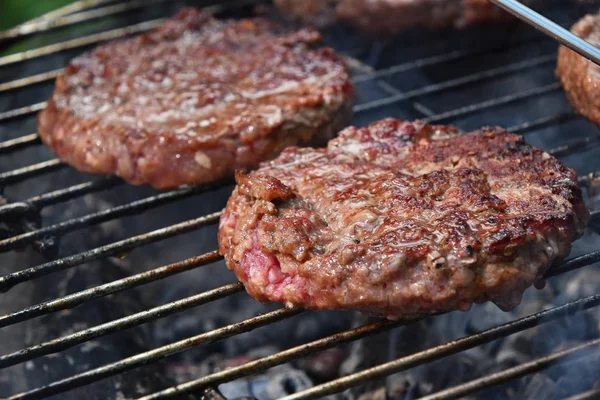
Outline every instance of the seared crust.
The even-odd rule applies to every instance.
[[[573,51],[562,45],[559,48],[556,75],[562,85],[571,104],[576,111],[596,123],[600,123],[600,67]],[[600,48],[600,14],[596,15],[587,15],[575,24],[571,29],[572,32],[582,38],[594,45]]]
[[[319,33],[309,29],[286,33],[269,21],[260,19],[221,22],[194,9],[185,9],[153,31],[134,38],[105,44],[71,62],[63,75],[57,79],[55,91],[46,108],[38,117],[38,130],[44,142],[61,158],[82,171],[105,174],[116,174],[132,184],[150,184],[160,189],[215,180],[233,173],[236,168],[256,168],[260,161],[273,158],[286,146],[324,143],[349,121],[354,91],[343,61],[330,49],[311,50],[308,46],[321,40]]]
[[[274,0],[275,5],[288,16],[299,20],[307,24],[319,27],[325,27],[333,23],[335,23],[338,18],[336,9],[341,0]]]
[[[275,4],[284,12],[305,22],[320,26],[331,23],[337,20],[347,21],[366,32],[380,35],[395,34],[407,29],[417,27],[438,28],[454,27],[459,29],[477,23],[482,23],[494,20],[508,20],[513,19],[510,15],[487,0],[329,0],[325,1],[313,0],[275,0]]]
[[[430,313],[459,309],[466,310],[475,302],[493,301],[505,310],[518,305],[525,289],[542,277],[551,264],[569,254],[572,241],[581,236],[589,218],[574,172],[546,153],[525,143],[522,137],[498,128],[486,128],[459,136],[454,128],[386,119],[361,129],[351,127],[346,129],[324,149],[291,148],[250,174],[236,174],[237,185],[224,211],[219,230],[219,245],[228,267],[233,270],[253,297],[263,302],[274,301],[316,309],[350,308],[385,314],[389,318],[418,313]]]

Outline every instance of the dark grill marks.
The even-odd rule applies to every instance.
[[[475,24],[496,21],[510,21],[514,19],[507,13],[487,0],[324,0],[274,0],[276,4],[284,14],[317,26],[327,25],[338,20],[350,23],[365,32],[381,35],[391,35],[399,33],[407,29],[425,27],[433,29],[452,27],[459,29]]]
[[[573,172],[543,151],[527,145],[521,137],[497,128],[487,128],[460,136],[454,128],[386,119],[364,128],[346,128],[324,149],[290,148],[255,172],[238,177],[238,184],[224,212],[219,233],[220,251],[252,296],[261,301],[277,301],[316,309],[351,308],[380,313],[392,318],[415,313],[427,313],[469,308],[473,302],[492,301],[504,309],[515,307],[523,291],[541,277],[552,263],[568,254],[572,240],[580,236],[589,217]],[[273,200],[281,194],[300,200],[293,209]]]
[[[38,118],[38,128],[42,139],[63,160],[85,172],[117,175],[133,184],[148,184],[161,189],[216,180],[232,174],[235,169],[253,169],[263,160],[274,158],[283,148],[292,145],[323,144],[350,121],[354,90],[342,59],[329,48],[313,49],[321,34],[311,29],[288,32],[268,20],[256,19],[222,22],[193,9],[184,9],[158,28],[134,38],[104,44],[72,61],[63,75],[58,77],[54,94]]]

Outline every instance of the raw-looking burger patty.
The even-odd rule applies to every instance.
[[[564,46],[560,46],[558,56],[556,75],[560,81],[573,108],[579,113],[596,123],[600,123],[600,67]],[[600,14],[596,15],[588,15],[579,21],[572,27],[571,31],[582,38],[594,45],[600,48]]]
[[[324,149],[289,148],[251,174],[236,174],[237,184],[220,221],[219,246],[228,266],[244,284],[250,295],[263,302],[272,301],[315,309],[351,308],[384,315],[391,318],[407,315],[469,309],[472,303],[491,301],[506,311],[518,304],[525,289],[541,278],[553,262],[560,260],[569,253],[572,241],[581,236],[589,218],[574,172],[546,153],[525,143],[522,137],[498,128],[486,128],[459,136],[454,128],[387,119],[361,129],[348,127]]]
[[[236,168],[256,168],[260,162],[275,157],[282,149],[291,145],[323,144],[349,122],[354,90],[342,59],[329,48],[313,50],[308,46],[320,41],[319,33],[310,29],[287,33],[268,20],[258,19],[222,22],[194,9],[185,9],[157,28],[137,37],[105,44],[73,60],[56,82],[55,92],[38,119],[38,129],[43,140],[59,157],[82,171],[105,174],[116,174],[132,184],[148,184],[161,189],[214,180],[232,174]]]
[[[276,5],[285,13],[312,25],[323,26],[339,20],[350,22],[366,32],[378,34],[396,34],[408,28],[416,27],[443,28],[449,27],[462,28],[477,23],[495,20],[510,20],[511,16],[500,8],[486,0],[328,0],[324,1],[316,0],[274,0]]]

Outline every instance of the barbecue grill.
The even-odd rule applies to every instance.
[[[43,150],[38,134],[34,133],[33,115],[46,106],[53,79],[60,74],[64,61],[95,44],[153,28],[175,9],[164,0],[117,2],[113,0],[81,0],[41,18],[0,33],[0,40],[7,41],[82,24],[91,26],[89,35],[65,39],[37,48],[0,57],[0,100],[9,99],[0,115],[0,158],[13,167],[0,173],[0,244],[3,264],[14,251],[36,250],[48,261],[6,272],[0,279],[0,301],[22,283],[45,280],[83,267],[92,261],[124,257],[133,250],[154,245],[170,238],[205,230],[213,235],[221,213],[213,212],[148,231],[122,234],[120,239],[109,243],[95,243],[89,248],[63,256],[68,241],[59,242],[62,236],[123,220],[161,219],[160,207],[211,198],[220,199],[215,211],[223,206],[231,181],[195,186],[158,193],[125,185],[117,178],[90,177],[77,173]],[[359,125],[387,116],[454,124],[465,131],[484,125],[502,124],[577,169],[581,186],[593,195],[600,166],[592,151],[600,145],[599,128],[571,112],[553,75],[557,42],[521,22],[510,28],[472,28],[485,30],[485,40],[472,30],[440,34],[418,32],[407,34],[406,44],[377,42],[357,37],[337,26],[326,33],[327,42],[346,57],[359,93],[354,122]],[[287,400],[318,398],[379,378],[420,366],[600,305],[599,293],[561,305],[324,383],[287,396]],[[200,346],[212,344],[310,311],[280,308],[112,362],[11,394],[11,399],[32,399],[58,395],[123,373]],[[191,395],[222,399],[217,386],[318,352],[415,322],[418,318],[393,321],[379,320],[325,337],[145,395],[145,400]],[[0,370],[27,363],[110,334],[125,333],[132,328],[243,292],[242,284],[235,282],[92,326],[0,356]],[[216,249],[200,255],[115,280],[18,309],[0,316],[0,329],[12,326],[112,295],[119,296],[128,291],[220,261]],[[575,363],[600,349],[600,339],[594,339],[431,394],[426,399],[445,399],[465,396],[541,370],[565,360]],[[128,200],[120,205],[74,217],[69,216],[67,203],[110,192]],[[590,268],[600,260],[600,250],[581,252],[550,270],[548,279],[581,268]],[[218,4],[194,3],[212,13],[227,15],[248,15],[260,1],[232,0]],[[547,15],[565,27],[584,14],[583,6],[571,5],[569,13],[557,5],[551,5]],[[154,18],[116,27],[100,23],[110,17],[113,25],[132,21],[119,17],[149,7]],[[516,11],[525,20],[548,27],[545,21],[514,6],[513,1],[494,0]],[[69,173],[81,182],[64,187],[56,186],[56,174]],[[571,399],[599,398],[600,390],[590,388]],[[587,240],[600,249],[600,240],[589,234]],[[202,245],[208,249],[215,248],[215,238]],[[599,212],[592,211],[592,230]],[[568,36],[560,37],[581,50]],[[31,157],[47,157],[30,164]],[[19,104],[33,97],[38,102]],[[561,31],[545,29],[558,37]],[[586,55],[597,57],[593,49]],[[52,210],[49,224],[47,209]]]

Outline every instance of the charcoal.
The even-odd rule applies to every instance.
[[[349,355],[340,366],[340,375],[346,375],[351,374],[380,364],[389,360],[390,355],[388,346],[390,332],[384,332],[375,335],[371,335],[363,339],[353,342],[349,347]],[[386,387],[385,378],[378,378],[347,390],[346,395],[351,399],[357,399],[366,393],[369,393]],[[358,326],[378,321],[378,319],[361,315],[356,315],[353,326]]]
[[[268,374],[268,382],[265,389],[268,399],[273,399],[278,398],[298,392],[309,388],[313,386],[312,382],[305,372],[299,370],[288,366],[283,366],[272,369]]]
[[[589,273],[589,271],[581,270],[571,274],[570,278],[565,285],[564,291],[558,295],[562,298],[556,300],[560,301],[563,300],[564,302],[576,300],[585,297],[596,295],[600,286],[600,274]]]
[[[581,357],[571,356],[567,357],[560,362],[550,367],[544,372],[549,378],[554,380],[561,389],[565,393],[565,397],[574,395],[585,391],[592,387],[594,383],[600,378],[600,370],[597,365],[600,365],[600,355],[596,352],[590,351],[589,354],[585,354]],[[581,342],[568,340],[553,351],[566,350],[575,346],[582,344]]]
[[[329,349],[319,353],[314,356],[307,359],[303,364],[308,375],[316,382],[320,383],[334,379],[339,376],[339,372],[340,366],[346,356],[344,352],[341,348],[338,347]]]
[[[390,400],[399,400],[416,399],[427,393],[431,390],[431,385],[427,388],[422,387],[423,381],[417,379],[411,371],[408,371],[390,376],[387,381],[387,395]]]
[[[497,312],[497,307],[491,303],[487,303],[476,307],[475,306],[470,314],[471,318],[469,318],[466,328],[466,332],[469,334],[474,334],[487,329],[491,327],[511,321],[511,316],[509,313]]]
[[[248,397],[252,398],[252,387],[249,379],[240,379],[229,382],[219,385],[218,389],[221,394],[227,399],[235,399]],[[252,380],[256,380],[257,378],[251,378]]]
[[[24,364],[25,387],[34,388],[147,350],[154,346],[144,325],[104,337],[92,340],[64,351],[35,359]],[[48,315],[26,322],[22,326],[25,333],[25,347],[59,337],[140,311],[145,308],[134,291],[127,291],[117,295],[90,301],[86,305]],[[139,397],[170,385],[172,382],[166,379],[163,369],[160,364],[152,364],[140,370],[135,370],[109,378],[53,397],[57,399],[98,399]],[[35,287],[31,294],[31,300],[36,303],[55,298],[83,289],[91,284],[95,285],[123,277],[128,274],[120,267],[108,260],[79,268],[71,269],[65,274],[56,274],[34,282]]]
[[[252,397],[261,400],[268,400],[275,399],[307,389],[314,385],[306,373],[289,365],[281,365],[271,369],[266,373],[236,380],[219,385],[219,391],[226,399],[235,399],[243,397]]]
[[[359,396],[358,400],[387,400],[388,398],[385,388],[381,388],[374,390],[375,391],[365,393],[360,396]]]
[[[493,305],[475,305],[471,311],[451,313],[306,357],[302,360],[220,385],[221,393],[215,390],[201,391],[193,396],[210,400],[268,400],[471,334],[574,300],[600,293],[600,276],[595,265],[549,279],[545,290],[526,290],[522,304],[510,313],[501,312]],[[461,32],[425,33],[409,32],[404,40],[373,44],[344,27],[333,27],[324,33],[327,41],[340,50],[379,69],[402,63],[408,67],[382,79],[366,79],[357,85],[359,104],[458,78],[490,68],[496,68],[555,51],[557,45],[523,24],[506,29],[489,26]],[[308,313],[180,354],[54,397],[62,399],[90,399],[133,398],[300,345],[374,320],[350,312]],[[326,398],[330,400],[406,400],[418,398],[455,384],[503,370],[598,337],[600,316],[595,309],[499,339],[464,353],[380,379]],[[76,346],[67,350],[1,370],[0,377],[0,399],[169,343],[218,328],[279,308],[281,304],[262,305],[243,293]],[[234,275],[220,262],[33,320],[1,329],[0,355],[236,281]],[[215,249],[217,226],[212,226],[119,254],[110,259],[94,262],[18,285],[0,296],[0,315]],[[0,276],[62,257],[220,210],[232,191],[230,186],[156,208],[142,215],[122,217],[61,236],[49,235],[16,252],[0,254]],[[409,119],[422,118],[427,109],[437,113],[554,82],[551,63],[497,79],[486,79],[481,82],[418,96],[419,105],[404,101],[358,114],[353,122],[359,125],[391,115]],[[591,356],[554,366],[541,372],[471,395],[466,399],[499,400],[564,398],[600,386],[600,360]],[[0,239],[158,194],[153,189],[123,185],[42,209],[40,214],[0,215]],[[465,129],[489,125],[508,126],[569,110],[560,90],[551,95],[446,121]],[[101,177],[82,174],[69,167],[0,189],[0,206]],[[597,127],[580,119],[526,132],[528,142],[548,149],[597,134]],[[79,48],[29,62],[1,67],[2,82],[61,67]],[[50,82],[0,94],[0,112],[48,99],[54,83]],[[117,16],[109,23],[115,26],[173,14],[183,3],[201,5],[204,1],[170,1]],[[0,169],[2,173],[55,157],[41,144],[0,156]],[[463,49],[472,52],[509,42],[525,44],[511,49],[413,68],[409,62]],[[597,12],[599,0],[579,0],[566,10],[562,1],[552,0],[552,17],[566,27],[586,12]],[[0,142],[36,131],[35,115],[0,123]],[[596,153],[592,151],[565,157],[564,162],[581,176],[599,170]],[[586,236],[573,244],[571,257],[598,250],[600,223],[595,217]],[[594,208],[600,207],[600,178],[595,175],[587,195]],[[351,66],[356,75],[368,73],[369,68]]]
[[[555,322],[546,324],[538,328],[538,333],[535,338],[532,349],[533,355],[537,357],[546,355],[555,351],[569,341],[580,341],[591,340],[597,338],[598,315],[590,313],[581,312],[561,319]]]
[[[525,386],[516,396],[517,398],[532,399],[540,399],[555,400],[562,399],[565,395],[563,390],[551,379],[542,373],[538,373],[525,380],[529,382]]]
[[[495,353],[495,365],[491,365],[491,371],[500,371],[517,365],[529,361],[531,355],[533,331],[531,332],[526,332],[520,335],[514,335],[507,337],[504,341],[499,341],[499,347]]]
[[[225,400],[225,399],[219,391],[214,389],[215,388],[209,388],[205,390],[204,390],[202,394],[202,400]],[[244,399],[245,400],[253,400],[250,398],[242,398],[238,400],[240,400]]]

